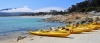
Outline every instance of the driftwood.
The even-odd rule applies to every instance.
[[[18,35],[17,41],[21,40],[25,38],[27,37],[25,36],[26,37],[19,36]]]

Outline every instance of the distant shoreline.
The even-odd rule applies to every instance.
[[[52,16],[0,16],[1,17],[18,17],[29,18],[50,18]]]

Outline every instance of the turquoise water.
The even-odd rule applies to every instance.
[[[56,27],[61,26],[66,24],[61,23],[49,22],[41,22],[39,21],[46,18],[32,18],[18,17],[0,17],[0,33],[5,33],[3,34],[7,33],[12,32],[18,31],[16,32],[21,31],[26,31],[30,29],[33,30],[43,29],[47,29],[51,27]]]

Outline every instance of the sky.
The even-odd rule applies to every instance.
[[[3,1],[0,0],[0,9],[11,8],[21,8],[19,7],[27,8],[27,10],[35,10],[39,9],[37,10],[41,9],[39,10],[46,9],[53,9],[51,8],[56,9],[54,8],[61,9],[66,9],[72,5],[83,1],[85,0],[1,0]]]

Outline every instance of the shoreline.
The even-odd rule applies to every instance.
[[[2,42],[7,41],[8,41],[10,37],[10,39],[16,39],[17,41],[18,36],[27,36],[28,34],[28,32],[24,31],[21,31],[17,32],[12,32],[8,33],[5,35],[1,35],[0,38],[0,42],[4,41]]]
[[[83,34],[72,34],[66,38],[50,37],[40,36],[29,35],[28,32],[26,35],[24,32],[24,35],[22,31],[22,35],[19,31],[19,33],[10,34],[12,35],[9,37],[8,37],[4,36],[6,37],[2,36],[7,40],[2,40],[2,38],[0,43],[34,43],[32,42],[39,43],[48,43],[46,42],[55,43],[63,43],[61,42],[66,43],[64,42],[69,43],[95,43],[95,37],[96,38],[98,38],[97,42],[96,40],[96,43],[100,42],[98,41],[99,39],[100,41],[99,35],[100,37],[100,35],[97,34],[100,34],[100,30],[93,30],[94,32],[89,32],[87,33],[83,32]],[[42,16],[17,16],[15,17],[21,18],[19,17],[26,18],[42,18],[40,17]],[[21,40],[17,41],[16,41],[18,37],[19,36],[23,36],[21,37],[27,36],[27,37]],[[49,18],[47,17],[42,17],[43,18]],[[12,17],[14,17],[13,15]],[[92,37],[93,39],[91,39]],[[95,31],[96,31],[97,32],[95,32]],[[10,39],[12,40],[9,40]],[[48,39],[50,40],[47,40]],[[90,41],[91,40],[93,41]],[[94,38],[93,38],[93,37],[94,37]]]
[[[85,32],[81,34],[72,34],[66,38],[52,37],[40,36],[30,35],[26,35],[27,37],[21,40],[17,41],[16,40],[18,39],[13,39],[5,41],[1,41],[0,43],[34,43],[32,42],[39,43],[99,43],[100,42],[99,39],[100,41],[99,35],[100,37],[100,30],[94,30],[91,32]],[[48,39],[50,40],[47,40]],[[96,41],[96,39],[97,39],[97,40]]]
[[[28,34],[29,36],[28,31],[22,32],[24,31],[17,31],[13,32],[8,32],[7,35],[0,34],[3,36],[0,36],[0,43],[2,42],[11,41],[9,39],[13,40],[17,40],[18,36],[28,36]],[[49,16],[7,16],[12,18],[14,17],[15,18],[50,18],[52,16],[47,17]],[[55,27],[63,26],[66,24],[60,24],[62,25],[58,25]],[[45,29],[46,29],[46,28],[45,27]]]
[[[18,36],[23,36],[21,37],[28,36],[26,37],[30,36],[28,33],[28,31],[16,31],[14,32],[10,32],[6,34],[8,35],[4,35],[0,36],[0,43],[2,42],[6,42],[14,40],[17,40]],[[65,24],[63,24],[61,25],[55,26],[55,28],[59,27],[60,26],[65,26]],[[49,29],[48,27],[47,31]],[[45,27],[44,29],[46,29]],[[9,40],[10,39],[12,40]]]
[[[91,32],[84,32],[81,34],[72,34],[66,38],[53,37],[39,36],[31,35],[26,32],[27,33],[23,32],[22,32],[11,34],[10,38],[8,35],[8,37],[4,36],[1,36],[1,37],[6,39],[7,40],[2,40],[4,39],[0,40],[0,43],[34,43],[32,42],[39,43],[99,43],[100,41],[97,41],[100,40],[99,35],[100,37],[100,30],[94,30]],[[19,36],[25,37],[25,36],[27,37],[21,40],[17,41],[18,37]],[[96,38],[97,40],[95,40]],[[48,39],[50,40],[47,40]]]
[[[19,17],[26,18],[49,18],[53,16],[0,16],[1,17],[14,17],[21,18]]]

